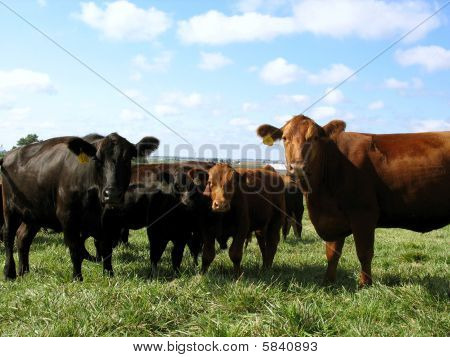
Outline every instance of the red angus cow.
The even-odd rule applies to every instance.
[[[305,195],[311,221],[320,237],[326,241],[326,254],[328,262],[326,280],[334,281],[345,237],[353,233],[358,257],[361,265],[360,285],[372,284],[371,263],[373,256],[375,227],[397,227],[424,233],[450,224],[450,132],[435,132],[408,134],[390,134],[382,135],[345,132],[345,123],[339,120],[335,120],[322,127],[306,116],[297,115],[280,128],[262,124],[256,131],[269,145],[275,140],[283,140],[287,164],[291,173],[296,175],[303,186],[309,188]]]

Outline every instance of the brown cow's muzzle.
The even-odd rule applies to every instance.
[[[295,176],[300,178],[303,177],[308,176],[308,173],[305,167],[305,164],[303,163],[292,163],[288,164],[288,172],[291,176]]]
[[[231,207],[229,202],[223,201],[214,200],[212,203],[212,210],[215,212],[224,212],[229,211]]]

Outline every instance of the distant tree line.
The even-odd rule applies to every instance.
[[[39,142],[43,141],[39,139],[37,134],[29,134],[24,137],[20,138],[17,142],[15,146],[13,146],[13,149],[30,144],[38,142]],[[5,151],[1,152],[0,153],[0,158],[4,157],[5,156],[7,152]]]

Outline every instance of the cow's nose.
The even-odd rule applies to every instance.
[[[121,196],[120,192],[116,189],[112,187],[108,187],[103,190],[103,199],[104,203],[115,204],[120,202],[120,198]]]
[[[304,164],[296,163],[290,163],[288,167],[288,170],[289,174],[299,176],[303,176],[304,170]]]
[[[213,210],[214,208],[215,210],[220,208],[220,203],[219,205],[218,201],[213,201],[212,206]]]

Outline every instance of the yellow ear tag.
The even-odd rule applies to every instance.
[[[274,143],[274,141],[271,135],[266,135],[263,139],[263,144],[270,146],[272,146]]]
[[[78,155],[78,159],[81,164],[85,164],[89,162],[89,157],[83,152],[82,152]]]

